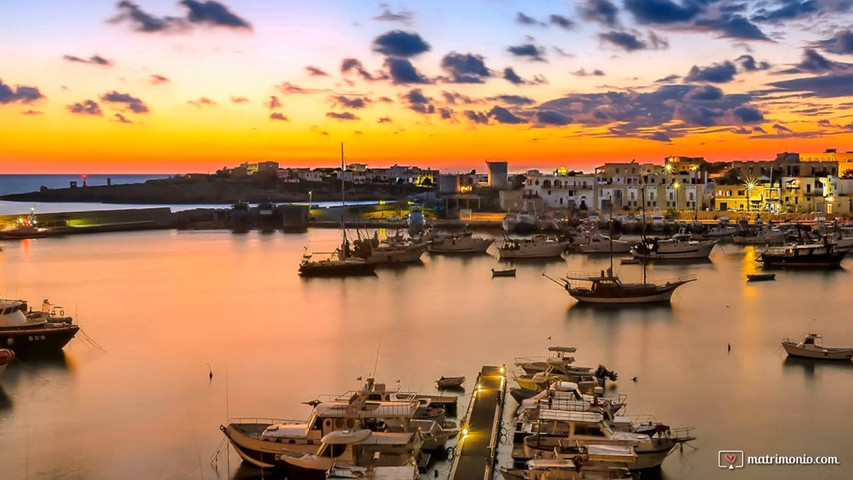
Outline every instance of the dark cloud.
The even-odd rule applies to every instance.
[[[487,115],[495,120],[499,123],[508,124],[515,124],[526,123],[528,122],[524,119],[515,115],[507,109],[503,107],[497,106],[493,106]]]
[[[851,96],[853,93],[853,73],[833,73],[825,75],[794,79],[775,82],[768,84],[782,91],[802,92],[802,96],[807,96],[827,98]]]
[[[658,131],[644,137],[649,140],[658,141],[660,142],[671,143],[672,141],[669,135],[665,132],[661,131]]]
[[[116,91],[112,91],[101,96],[100,98],[103,102],[124,104],[126,108],[135,113],[145,113],[149,112],[148,106],[140,99],[132,96],[126,93],[120,93]]]
[[[819,12],[820,8],[817,1],[813,0],[780,0],[779,4],[769,8],[761,8],[751,19],[758,22],[763,22],[778,23],[782,21],[807,16]]]
[[[680,75],[674,74],[664,77],[659,79],[654,82],[657,83],[671,83],[676,81],[680,79]]]
[[[538,25],[542,26],[544,24],[536,19],[526,15],[522,12],[518,11],[515,18],[517,23],[525,25]]]
[[[492,75],[491,71],[486,67],[482,56],[473,54],[463,54],[452,52],[443,57],[441,61],[441,68],[450,75],[450,80],[455,83],[483,83],[486,79]]]
[[[374,21],[410,23],[414,17],[414,13],[409,11],[403,11],[395,12],[391,11],[388,4],[383,3],[379,5],[383,13],[370,19]]]
[[[408,108],[416,112],[424,114],[430,114],[435,113],[435,107],[432,102],[432,98],[425,96],[421,89],[412,89],[402,97],[408,104]]]
[[[348,121],[353,120],[359,120],[359,117],[350,112],[341,112],[343,113],[335,112],[327,112],[326,117],[335,119],[340,120],[344,120]]]
[[[117,3],[118,15],[107,21],[114,23],[118,23],[125,22],[130,23],[133,29],[137,31],[146,33],[179,31],[187,28],[187,23],[185,19],[176,17],[157,17],[146,12],[133,2],[125,0]]]
[[[823,56],[813,49],[805,49],[803,56],[803,60],[793,68],[783,70],[782,73],[794,74],[797,73],[814,73],[837,72],[841,72],[850,70],[853,64],[841,62],[837,62],[830,60]]]
[[[575,25],[573,21],[564,16],[556,14],[551,14],[549,17],[549,23],[557,26],[563,29],[568,30],[572,29]]]
[[[431,80],[420,73],[416,69],[409,60],[402,58],[387,57],[385,61],[385,66],[391,79],[393,84],[426,84],[431,83]]]
[[[290,120],[286,116],[279,112],[274,112],[269,115],[269,119],[271,120],[278,121],[286,121]]]
[[[522,44],[515,46],[511,46],[507,48],[508,52],[515,56],[525,58],[536,61],[545,61],[544,54],[545,56],[545,48],[531,44]]]
[[[89,64],[103,66],[112,66],[114,62],[98,55],[93,55],[86,59],[79,57],[71,55],[64,55],[62,58],[67,61],[79,63]]]
[[[231,96],[230,99],[232,103],[237,104],[242,103],[246,103],[249,101],[248,98],[240,96],[241,97],[235,96]]]
[[[14,88],[5,84],[0,79],[0,104],[18,103],[29,104],[45,98],[38,88],[34,87],[18,85]]]
[[[572,75],[581,77],[592,76],[603,76],[606,74],[601,70],[597,69],[586,71],[583,67],[578,70],[570,73]]]
[[[341,67],[341,73],[345,75],[347,74],[354,73],[368,81],[381,80],[387,79],[386,75],[380,73],[372,74],[364,68],[363,64],[358,60],[354,58],[346,58],[342,60]]]
[[[692,89],[685,95],[685,99],[695,101],[717,101],[722,99],[724,95],[722,89],[711,85],[701,85]]]
[[[526,83],[511,67],[504,68],[503,77],[504,79],[514,84],[519,85]]]
[[[743,71],[755,71],[766,70],[772,67],[768,62],[764,61],[758,62],[750,55],[742,55],[735,60],[736,64],[737,62]]]
[[[334,105],[339,106],[350,109],[362,109],[366,107],[371,101],[368,97],[360,96],[352,96],[339,95],[330,97]]]
[[[705,67],[693,66],[688,74],[685,78],[686,81],[691,82],[729,83],[733,80],[737,70],[734,63],[726,60],[725,62]]]
[[[283,106],[281,102],[277,96],[270,96],[268,101],[264,102],[264,106],[271,110],[277,109],[282,107]]]
[[[305,68],[307,72],[310,76],[328,76],[329,74],[323,70],[317,67],[313,66],[306,66]]]
[[[584,3],[578,6],[578,12],[582,19],[589,21],[593,21],[611,27],[618,26],[618,18],[617,20],[618,9],[615,4],[608,0],[586,0]]]
[[[613,31],[599,34],[599,39],[612,44],[623,49],[628,52],[645,49],[649,48],[648,44],[642,40],[638,34],[621,31]]]
[[[525,96],[515,95],[498,95],[498,96],[488,98],[491,100],[495,100],[500,101],[507,104],[520,106],[527,105],[531,105],[536,102],[531,98]]]
[[[541,124],[563,126],[571,123],[571,118],[559,112],[551,110],[538,110],[535,116],[537,121]]]
[[[30,116],[34,116],[41,115],[44,113],[40,111],[37,111],[30,109],[20,113],[21,115]]]
[[[449,104],[466,104],[483,103],[465,95],[455,92],[442,91],[442,95],[445,101]]]
[[[251,24],[230,11],[226,6],[218,2],[211,0],[205,1],[187,0],[183,0],[179,3],[188,9],[188,14],[187,18],[190,23],[235,28],[252,29]]]
[[[218,104],[211,99],[206,97],[201,97],[196,100],[191,100],[186,102],[197,107],[208,106],[214,106]]]
[[[73,114],[86,115],[101,116],[102,112],[97,102],[90,100],[85,100],[82,102],[76,103],[72,105],[67,106],[68,110]]]
[[[792,130],[785,126],[777,123],[772,126],[773,130],[774,129],[779,133],[792,133]]]
[[[626,10],[632,14],[639,23],[670,24],[674,23],[687,22],[693,20],[704,11],[707,2],[702,0],[686,0],[680,4],[669,0],[624,0],[624,6]]]
[[[451,109],[447,108],[439,108],[438,111],[439,115],[442,120],[454,120],[453,117],[453,112]]]
[[[430,50],[430,45],[423,40],[417,33],[412,33],[399,30],[394,30],[379,36],[373,42],[373,50],[379,53],[392,57],[401,57],[403,58],[415,56]]]
[[[722,37],[746,40],[759,40],[770,41],[770,39],[762,32],[760,28],[741,15],[723,15],[717,18],[711,18],[698,20],[695,24],[696,26],[715,31]]]
[[[133,124],[133,122],[125,117],[125,116],[119,113],[115,113],[113,118],[117,123],[128,124]]]
[[[170,83],[170,79],[162,75],[154,74],[153,73],[150,77],[150,83],[153,85],[159,85],[167,83]]]
[[[838,32],[831,38],[818,42],[815,46],[819,47],[828,52],[839,54],[853,54],[853,31],[846,29]]]
[[[382,117],[378,119],[377,118],[377,123],[381,124],[384,123],[391,123],[394,121],[389,117]]]
[[[757,108],[744,106],[733,109],[733,114],[739,118],[743,123],[754,123],[764,121],[764,116]]]
[[[474,123],[479,124],[488,124],[488,117],[485,113],[472,111],[471,110],[467,110],[463,112],[463,113],[467,119]]]

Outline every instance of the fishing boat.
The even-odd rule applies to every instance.
[[[774,273],[764,273],[760,274],[747,274],[747,281],[750,282],[771,281],[775,280],[776,274]]]
[[[79,329],[70,316],[66,316],[61,306],[53,305],[45,298],[40,311],[28,310],[27,303],[21,300],[0,300],[0,346],[13,350],[16,356],[22,357],[30,355],[46,355],[59,353],[66,344],[75,336]]]
[[[527,234],[537,232],[539,229],[535,211],[535,204],[531,201],[525,200],[521,210],[516,214],[507,214],[502,223],[503,230],[508,233]],[[531,206],[533,210],[531,213]]]
[[[0,374],[6,369],[6,366],[14,360],[15,356],[13,351],[9,349],[0,349]]]
[[[585,232],[577,244],[573,242],[570,246],[572,249],[582,253],[591,254],[597,254],[601,253],[606,254],[611,252],[616,253],[629,253],[633,243],[622,240],[617,240],[608,235],[601,234],[598,230]]]
[[[51,229],[40,227],[33,208],[28,216],[19,218],[15,224],[11,227],[0,231],[0,239],[6,239],[17,240],[39,238],[47,237],[55,234]]]
[[[846,347],[842,348],[836,347],[826,347],[822,345],[822,336],[814,333],[808,333],[801,342],[786,338],[782,341],[782,345],[789,356],[816,359],[833,360],[850,361],[853,356],[853,348]]]
[[[522,259],[545,258],[560,258],[569,243],[550,236],[541,235],[537,235],[530,238],[507,238],[502,245],[498,247],[499,259]]]
[[[451,377],[447,377],[441,376],[436,382],[438,388],[443,389],[456,388],[461,387],[465,380],[465,376]]]
[[[718,240],[692,240],[690,233],[682,232],[671,237],[663,239],[657,238],[648,239],[635,245],[630,249],[635,258],[645,258],[655,260],[707,260]]]
[[[759,254],[757,259],[765,267],[771,268],[775,267],[782,268],[839,268],[847,252],[839,249],[836,244],[831,243],[827,238],[821,243],[803,243],[793,244],[777,247],[768,247]]]
[[[402,264],[419,262],[423,254],[427,251],[429,243],[425,241],[417,241],[413,238],[400,235],[392,236],[380,241],[378,237],[378,233],[374,232],[374,236],[370,238],[359,238],[353,242],[353,255],[362,258],[369,264]]]
[[[460,233],[440,233],[433,235],[430,241],[428,249],[429,253],[454,254],[474,254],[485,253],[495,240],[493,239],[473,236],[473,232],[466,230]]]
[[[341,223],[341,245],[330,253],[307,253],[307,247],[299,267],[299,274],[304,277],[339,277],[369,275],[374,274],[375,264],[367,262],[364,258],[357,257],[353,253],[350,243],[347,238],[344,210],[346,210],[344,177],[341,175],[341,191],[342,203],[340,225]],[[345,169],[343,150],[343,144],[341,144],[341,160],[342,170]],[[315,260],[315,255],[327,255]]]
[[[516,268],[508,269],[495,269],[491,269],[492,277],[516,277]]]
[[[499,471],[504,480],[580,480],[584,479],[617,480],[634,478],[626,465],[635,461],[636,455],[630,447],[596,447],[595,451],[592,446],[588,449],[595,452],[588,455],[579,454],[571,458],[539,459],[532,459],[527,461],[523,468],[519,468],[513,465],[500,467]],[[619,455],[617,460],[603,460],[599,448],[607,448],[610,456]],[[614,452],[613,448],[619,448],[621,452]]]

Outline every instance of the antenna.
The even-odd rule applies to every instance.
[[[382,338],[382,334],[380,334],[379,343],[377,349],[376,355],[373,372],[372,373],[372,377],[376,378],[376,373],[378,365],[378,361],[381,347]]]

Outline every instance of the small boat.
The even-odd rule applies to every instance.
[[[537,235],[531,238],[507,239],[498,249],[500,259],[519,259],[542,258],[560,258],[562,254],[568,246],[568,242],[543,235]]]
[[[456,388],[461,387],[465,380],[465,376],[453,377],[446,377],[442,376],[436,381],[438,388],[444,389],[449,388]]]
[[[27,303],[21,300],[0,300],[0,344],[13,350],[18,357],[23,358],[28,355],[47,355],[59,353],[66,344],[75,336],[79,328],[60,306],[51,304],[45,298],[41,311],[34,311],[28,308]]]
[[[801,342],[797,342],[791,339],[783,339],[782,344],[788,355],[797,357],[817,359],[838,360],[850,361],[853,356],[853,348],[824,347],[822,344],[822,338],[820,334],[809,333]]]
[[[764,273],[762,274],[747,274],[747,281],[749,282],[766,281],[770,281],[775,280],[776,274],[774,273]]]
[[[769,247],[759,254],[758,259],[766,268],[778,267],[783,268],[839,268],[847,252],[838,248],[836,244],[830,243],[827,238],[821,243],[804,243],[775,247]]]
[[[15,356],[13,351],[8,349],[0,349],[0,374],[5,370],[6,366],[14,360]]]
[[[501,270],[491,269],[492,273],[492,277],[515,277],[516,275],[516,270],[517,269],[514,268],[510,269],[505,269]]]

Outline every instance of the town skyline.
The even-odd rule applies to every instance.
[[[339,143],[346,144],[346,162],[382,166],[411,163],[444,171],[480,169],[486,160],[508,161],[516,170],[564,166],[585,171],[607,162],[661,163],[668,156],[704,157],[707,161],[771,160],[780,152],[848,151],[853,137],[853,115],[845,112],[853,103],[853,32],[849,31],[853,2],[834,0],[775,0],[751,3],[737,0],[589,0],[530,4],[492,1],[431,3],[322,1],[310,4],[274,5],[261,1],[229,2],[184,0],[111,1],[71,6],[53,0],[0,5],[0,52],[7,61],[0,71],[0,126],[6,134],[0,149],[0,168],[5,173],[204,173],[244,162],[275,161],[285,166],[326,166],[339,161]]]

